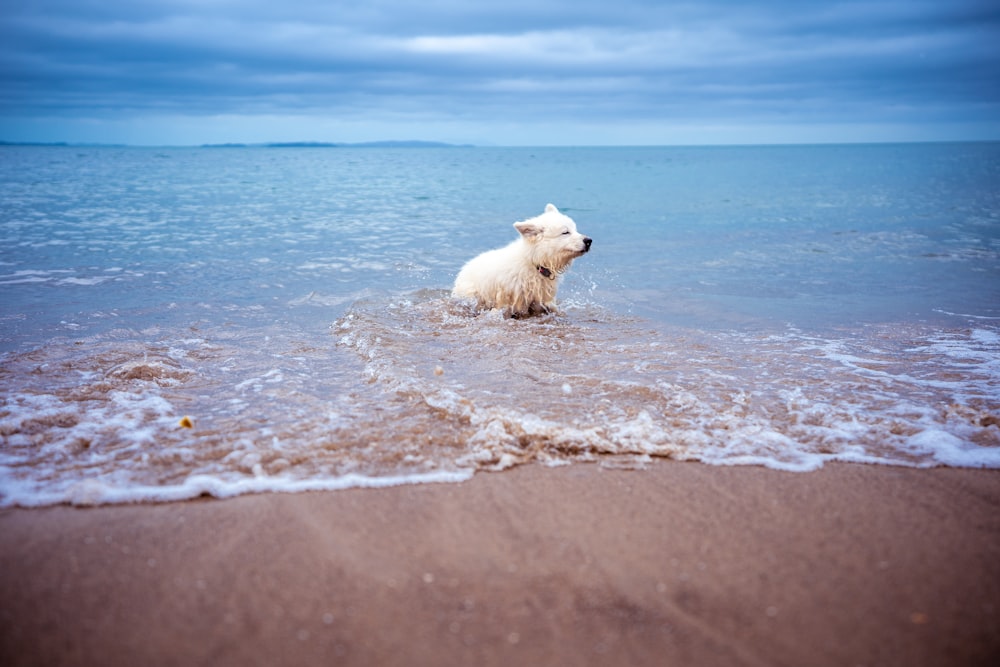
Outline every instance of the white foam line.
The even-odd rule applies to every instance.
[[[98,480],[88,480],[57,492],[48,492],[31,489],[28,485],[11,480],[0,467],[0,487],[6,496],[0,499],[0,507],[37,507],[61,504],[88,506],[150,502],[173,502],[187,500],[206,495],[221,499],[256,493],[297,493],[315,491],[336,491],[353,488],[381,488],[414,484],[443,483],[457,483],[469,480],[474,474],[473,468],[420,474],[374,477],[352,473],[340,477],[308,480],[291,480],[278,477],[256,477],[229,482],[206,475],[191,476],[182,484],[165,486],[135,485],[124,489],[106,485]]]
[[[992,316],[986,316],[967,314],[963,314],[946,311],[942,309],[932,309],[936,312],[951,316],[961,317],[973,319],[986,320],[1000,320],[1000,317]]]

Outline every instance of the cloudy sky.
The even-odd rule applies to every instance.
[[[995,0],[795,0],[670,2],[639,0],[0,0],[0,140],[132,143],[152,145],[313,140],[338,142],[409,139],[500,145],[696,144],[1000,139],[1000,3]]]

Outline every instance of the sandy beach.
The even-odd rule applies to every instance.
[[[289,495],[275,494],[166,504],[85,508],[7,509],[0,516],[0,665],[869,665],[993,665],[1000,657],[1000,471],[960,469],[912,469],[842,464],[803,474],[658,461],[643,470],[612,470],[584,464],[555,468],[528,466],[460,483]]]

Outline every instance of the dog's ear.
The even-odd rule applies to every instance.
[[[547,213],[558,212],[558,209],[552,204],[550,203],[546,205],[544,212]]]
[[[515,228],[525,239],[530,240],[537,236],[541,235],[543,231],[542,227],[530,220],[513,223]]]

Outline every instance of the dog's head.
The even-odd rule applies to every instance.
[[[577,231],[575,222],[569,217],[559,212],[553,204],[548,204],[543,214],[537,217],[515,223],[514,226],[531,248],[532,260],[539,266],[558,271],[568,266],[573,260],[589,251],[592,240]]]

